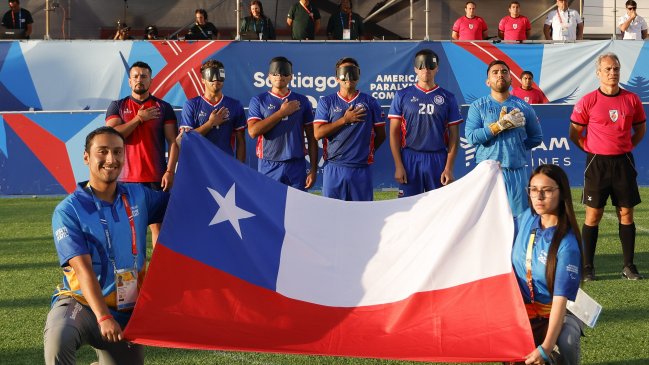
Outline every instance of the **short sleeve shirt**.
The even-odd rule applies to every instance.
[[[458,33],[458,40],[483,40],[483,32],[488,31],[487,25],[483,18],[478,16],[474,16],[473,18],[469,18],[464,15],[456,20],[452,28],[454,32]]]
[[[222,107],[227,109],[224,123],[211,129],[205,136],[205,137],[229,155],[234,155],[235,131],[243,130],[246,125],[245,113],[241,104],[238,100],[228,97],[224,95],[220,100],[213,104],[202,96],[195,97],[186,101],[182,111],[182,115],[180,123],[180,127],[187,127],[195,129],[205,124],[208,120],[212,111],[221,109]]]
[[[548,13],[546,18],[545,25],[551,25],[552,40],[565,41],[572,41],[576,40],[577,34],[577,25],[583,22],[583,20],[578,12],[572,9],[567,9],[566,11],[554,10]]]
[[[321,19],[319,11],[313,4],[311,1],[306,8],[299,2],[296,2],[290,9],[287,17],[293,20],[292,29],[292,39],[296,40],[315,39],[315,21]]]
[[[413,85],[397,91],[389,109],[389,118],[401,120],[402,139],[401,144],[402,148],[408,148],[423,152],[434,152],[445,151],[447,147],[446,139],[448,126],[460,124],[463,120],[455,96],[448,91],[438,86],[430,90],[424,90],[417,85]]]
[[[374,127],[384,127],[385,123],[381,109],[376,99],[364,93],[358,92],[352,99],[345,99],[338,93],[325,96],[318,101],[314,123],[319,124],[332,123],[343,117],[348,108],[363,107],[367,113],[362,121],[345,125],[333,134],[325,138],[323,144],[324,158],[330,162],[350,167],[366,166],[374,161]]]
[[[618,155],[633,151],[631,139],[632,135],[631,131],[634,125],[646,122],[646,118],[643,106],[638,95],[623,89],[616,95],[606,95],[598,89],[587,94],[575,105],[570,119],[574,124],[585,126],[587,131],[584,143],[585,152],[604,155]]]
[[[300,109],[283,119],[265,134],[258,137],[256,147],[256,153],[258,158],[274,161],[286,161],[298,158],[304,158],[306,153],[304,127],[306,125],[312,124],[314,118],[313,109],[309,100],[303,95],[290,91],[287,95],[283,96],[276,95],[271,92],[266,92],[252,98],[249,105],[249,110],[248,125],[257,121],[265,119],[277,111],[285,100],[291,101],[296,100],[300,102]]]
[[[528,18],[524,16],[519,16],[515,18],[508,15],[500,19],[499,26],[499,31],[504,32],[504,40],[527,40],[527,36],[526,32],[531,30],[531,24]]]
[[[535,88],[532,88],[528,90],[522,89],[521,87],[517,87],[512,90],[512,95],[522,99],[529,104],[540,104],[544,103],[544,94],[539,90]]]
[[[642,35],[642,30],[646,31],[648,28],[646,20],[642,16],[637,16],[629,25],[627,29],[624,33],[623,38],[625,40],[636,40],[641,41],[643,40]],[[625,15],[619,18],[618,26],[622,25],[629,19],[629,15],[625,13]]]
[[[2,24],[5,28],[10,29],[26,29],[28,24],[33,24],[33,19],[31,13],[25,9],[21,8],[17,13],[14,13],[10,10],[5,13],[2,19]]]

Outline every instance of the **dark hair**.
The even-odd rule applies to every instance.
[[[532,72],[530,71],[524,70],[526,71],[524,71],[520,74],[520,78],[522,79],[524,75],[528,75],[533,79],[534,77]]]
[[[430,49],[423,49],[419,51],[418,51],[415,56],[414,58],[416,58],[421,55],[432,55],[438,58],[436,53]]]
[[[625,7],[630,5],[634,7],[637,7],[637,5],[636,1],[632,0],[628,0],[627,2],[626,0]]]
[[[145,36],[151,34],[155,35],[153,36],[158,36],[158,30],[156,26],[154,25],[150,25],[145,28]]]
[[[195,14],[200,14],[198,13],[202,14],[206,21],[208,20],[208,16],[206,10],[201,8],[195,10]]]
[[[279,57],[274,57],[274,58],[270,60],[269,64],[271,64],[274,62],[284,62],[289,63],[292,67],[292,62],[287,59],[288,58],[281,56],[277,56]]]
[[[266,17],[264,13],[263,5],[262,5],[261,1],[255,0],[254,0],[250,2],[248,9],[250,15],[252,18],[252,11],[249,9],[254,5],[255,5],[259,6],[260,10],[260,18],[262,18],[262,19]]]
[[[506,70],[510,70],[509,66],[504,61],[500,60],[494,60],[488,65],[487,74],[488,76],[489,74],[489,72],[492,67],[498,65],[503,65],[508,69]]]
[[[515,4],[519,5],[520,8],[520,2],[515,0],[514,0],[510,2],[509,8],[511,8],[511,6]]]
[[[351,63],[360,68],[360,67],[358,63],[354,58],[349,57],[345,57],[338,60],[335,67],[336,67],[337,70],[340,66],[341,65],[345,63]]]
[[[538,166],[531,175],[528,182],[528,186],[534,176],[542,174],[556,182],[559,188],[558,222],[547,254],[546,273],[547,288],[551,296],[553,295],[555,278],[557,266],[557,255],[561,241],[571,230],[574,235],[579,246],[581,267],[583,267],[583,255],[581,234],[576,219],[572,202],[572,196],[569,182],[566,173],[558,166],[550,164]],[[528,195],[528,203],[534,215],[537,214]]]
[[[141,61],[137,61],[131,65],[129,69],[129,76],[133,68],[143,68],[149,70],[149,73],[152,74],[152,70],[150,66],[146,63]]]
[[[353,4],[352,0],[348,0],[349,4],[350,11],[351,10],[353,10]],[[338,8],[339,8],[339,11],[342,7],[342,2],[345,0],[340,0]]]
[[[86,136],[85,145],[85,151],[90,153],[90,147],[94,138],[98,135],[107,134],[116,135],[121,139],[123,143],[125,143],[125,139],[118,131],[111,127],[103,126],[96,129],[91,132]]]
[[[470,4],[474,4],[472,5],[476,6],[476,3],[473,1],[467,1],[465,4],[465,8]]]
[[[211,59],[202,64],[200,69],[201,73],[206,69],[211,68],[225,68],[223,63],[217,60]]]

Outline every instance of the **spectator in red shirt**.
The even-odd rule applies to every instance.
[[[521,83],[521,87],[514,88],[511,94],[522,99],[529,104],[540,104],[544,103],[544,94],[540,90],[533,87],[533,75],[531,71],[523,71],[520,76]]]
[[[465,6],[465,11],[466,15],[457,19],[452,28],[452,40],[483,40],[488,37],[487,30],[487,25],[482,17],[475,15],[476,4],[472,1],[468,1]]]
[[[499,37],[504,40],[523,41],[529,39],[531,28],[531,24],[528,18],[520,14],[520,3],[517,1],[510,1],[509,14],[501,19],[499,23],[498,32]]]

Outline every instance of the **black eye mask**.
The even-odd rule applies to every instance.
[[[292,75],[292,66],[290,63],[286,62],[279,61],[275,61],[270,64],[269,69],[269,74],[271,75],[275,75],[277,74],[283,76],[288,76]]]
[[[360,76],[360,70],[357,66],[353,65],[349,65],[345,66],[342,66],[336,69],[336,76],[339,80],[344,81],[355,81],[359,80]]]
[[[214,81],[221,81],[221,82],[225,81],[225,70],[226,69],[222,68],[210,67],[212,68],[203,69],[202,74],[203,79],[211,82]]]
[[[421,54],[415,58],[414,65],[416,69],[427,69],[432,70],[438,67],[438,58],[436,54]]]

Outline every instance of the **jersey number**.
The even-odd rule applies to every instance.
[[[419,106],[419,113],[420,115],[424,115],[426,114],[430,115],[434,114],[434,109],[435,105],[433,104],[426,104],[420,103]]]

